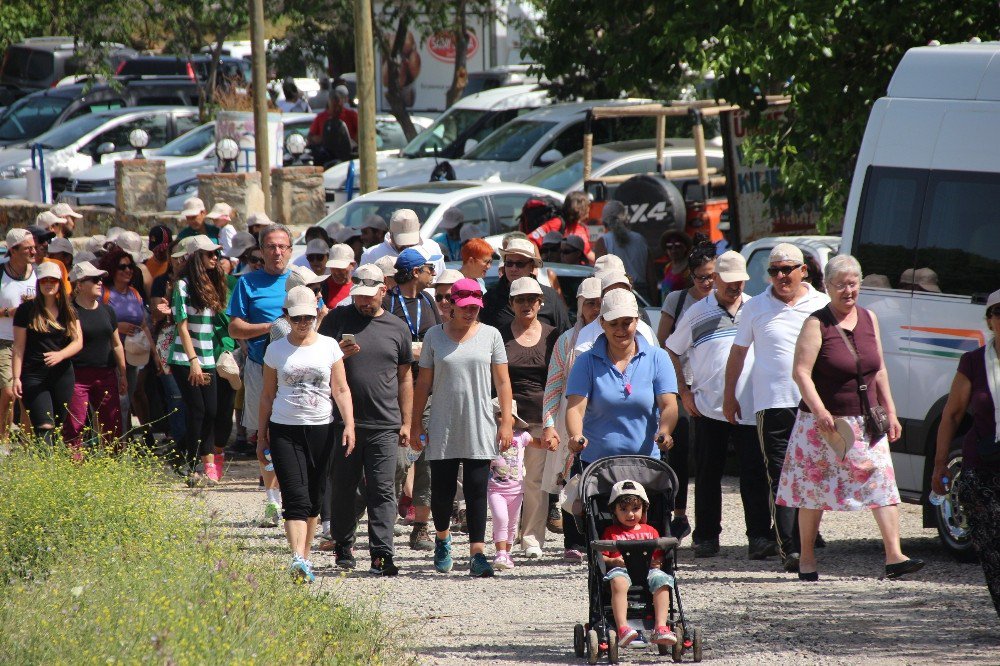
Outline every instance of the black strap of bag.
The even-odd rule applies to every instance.
[[[873,408],[870,403],[868,387],[863,377],[859,354],[841,326],[836,323],[836,318],[831,309],[831,313],[834,317],[835,327],[855,361],[856,367],[857,390],[860,400],[866,427],[873,444],[880,438],[888,432],[888,413],[880,404]]]
[[[682,312],[684,304],[688,295],[688,290],[685,288],[682,292],[674,311],[673,316],[673,321],[670,332],[671,336],[674,333],[677,327],[678,320]]]

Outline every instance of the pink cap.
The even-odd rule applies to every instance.
[[[482,290],[479,284],[475,279],[465,278],[454,283],[451,288],[450,293],[452,297],[454,306],[459,307],[463,307],[471,305],[475,305],[481,308],[483,307],[482,294]]]

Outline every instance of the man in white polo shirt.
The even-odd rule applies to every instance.
[[[737,398],[737,388],[750,347],[754,346],[755,358],[751,372],[752,393],[759,441],[765,458],[770,489],[770,504],[777,535],[779,552],[786,572],[798,571],[799,551],[797,510],[791,507],[775,506],[774,502],[788,442],[795,420],[800,393],[792,378],[792,367],[796,343],[805,319],[831,302],[829,297],[813,288],[805,279],[808,273],[801,250],[793,245],[782,242],[771,251],[767,271],[772,283],[763,293],[749,301],[744,308],[726,367],[723,411],[727,420],[735,426],[743,416],[741,406]]]
[[[743,291],[747,276],[745,259],[737,252],[728,251],[715,260],[714,292],[690,307],[666,341],[665,347],[674,365],[682,400],[688,413],[693,417],[696,462],[694,553],[696,557],[710,557],[718,554],[722,515],[722,497],[721,482],[730,441],[736,451],[740,473],[740,489],[748,540],[748,557],[758,561],[776,553],[769,507],[769,489],[764,461],[754,424],[750,374],[753,364],[753,349],[749,350],[736,389],[742,417],[736,425],[728,422],[723,412],[723,397],[727,360],[749,297]],[[686,353],[693,377],[690,387],[686,385],[681,357]]]
[[[416,214],[412,209],[397,209],[390,218],[389,233],[382,242],[365,250],[362,254],[358,266],[373,263],[385,256],[397,257],[403,250],[410,247],[421,246],[429,256],[442,255],[439,245],[430,238],[420,239],[420,222]],[[434,262],[436,276],[442,274],[446,268],[442,257]]]

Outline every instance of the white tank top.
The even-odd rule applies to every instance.
[[[10,317],[0,317],[0,340],[13,341],[13,312],[21,303],[34,297],[36,292],[36,277],[33,267],[30,274],[26,279],[20,280],[11,277],[5,264],[0,265],[0,309],[10,308]]]

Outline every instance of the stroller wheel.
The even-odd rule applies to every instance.
[[[573,641],[574,651],[577,657],[581,658],[585,656],[586,647],[585,644],[586,639],[584,626],[578,622],[574,627],[574,632]]]
[[[586,643],[588,663],[592,665],[596,664],[599,658],[600,654],[599,636],[596,630],[592,629],[587,632],[587,638]]]
[[[608,633],[608,659],[610,664],[617,664],[619,660],[618,639],[617,631],[610,629]]]
[[[678,622],[674,628],[674,632],[677,638],[677,642],[672,647],[664,646],[660,646],[660,655],[666,655],[668,650],[672,650],[672,658],[674,662],[681,662],[683,658],[685,639],[684,623]]]
[[[701,662],[703,654],[702,649],[702,634],[700,628],[693,628],[691,634],[692,657],[694,662]]]

